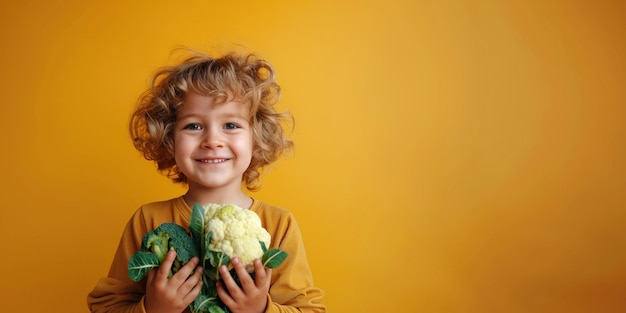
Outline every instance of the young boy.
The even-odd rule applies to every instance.
[[[170,200],[150,203],[140,207],[127,223],[107,277],[101,279],[87,298],[91,312],[188,312],[188,306],[200,292],[202,270],[196,257],[171,277],[167,277],[176,253],[171,250],[159,268],[151,271],[144,280],[136,283],[129,279],[127,269],[130,256],[140,250],[142,237],[164,222],[174,222],[186,228],[189,224],[191,209],[194,203],[233,203],[256,212],[271,237],[271,248],[280,248],[290,255],[280,266],[272,270],[263,267],[259,259],[254,262],[255,276],[253,280],[235,255],[231,264],[241,278],[241,288],[232,278],[225,266],[220,269],[224,282],[218,285],[218,295],[232,312],[326,312],[325,306],[321,302],[324,292],[314,286],[300,231],[292,213],[247,196],[242,187],[252,191],[258,189],[260,169],[276,161],[283,153],[292,149],[293,144],[287,137],[280,122],[290,115],[274,110],[280,94],[273,68],[268,62],[253,55],[228,54],[218,58],[195,54],[177,65],[165,68],[157,72],[150,87],[140,98],[130,123],[130,131],[135,146],[147,159],[152,161],[175,182],[186,184],[188,188],[184,195]]]

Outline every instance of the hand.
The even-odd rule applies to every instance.
[[[177,272],[168,279],[168,275],[177,253],[173,250],[168,252],[160,267],[151,271],[148,274],[145,299],[145,309],[147,313],[179,313],[185,310],[188,306],[197,297],[201,290],[202,284],[202,268],[197,266],[199,262],[198,258],[194,257]]]
[[[268,268],[264,268],[260,259],[255,259],[253,263],[255,274],[254,281],[242,264],[239,258],[233,258],[231,262],[240,281],[242,287],[239,287],[229,272],[226,266],[222,265],[219,269],[222,281],[217,283],[217,291],[218,295],[224,304],[234,313],[260,313],[264,312],[267,305],[267,293],[269,292],[272,270]]]

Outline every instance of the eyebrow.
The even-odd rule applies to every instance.
[[[176,116],[176,120],[179,120],[187,118],[200,117],[200,115],[198,114],[192,113],[189,113],[185,114],[177,114]]]
[[[237,113],[228,113],[223,115],[225,116],[223,117],[230,118],[238,118],[246,120],[248,120],[248,118],[247,114]]]
[[[224,113],[219,116],[221,118],[232,119],[230,118],[241,119],[247,121],[249,120],[249,117],[242,113]],[[201,118],[204,116],[201,114],[199,114],[191,112],[191,113],[182,114],[177,116],[176,120],[180,120],[188,118]]]

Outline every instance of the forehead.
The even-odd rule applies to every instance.
[[[223,114],[234,115],[238,115],[242,117],[249,117],[249,105],[236,99],[227,98],[211,95],[202,95],[196,92],[189,92],[186,96],[178,110],[179,115],[193,114],[196,115]]]

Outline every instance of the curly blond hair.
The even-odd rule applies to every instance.
[[[235,100],[248,105],[253,141],[253,150],[251,163],[243,175],[243,182],[248,190],[254,191],[260,188],[260,176],[262,168],[275,162],[285,153],[293,149],[293,142],[287,137],[284,122],[293,122],[293,116],[287,112],[277,112],[275,107],[280,95],[280,87],[275,80],[275,72],[271,64],[253,54],[230,53],[216,58],[197,52],[195,52],[179,64],[162,68],[156,72],[151,81],[150,87],[139,97],[135,111],[131,116],[129,127],[130,133],[135,148],[141,152],[146,159],[155,162],[159,171],[164,173],[176,183],[187,183],[187,178],[177,167],[174,157],[174,125],[177,119],[177,113],[189,91],[213,97],[218,104]]]

